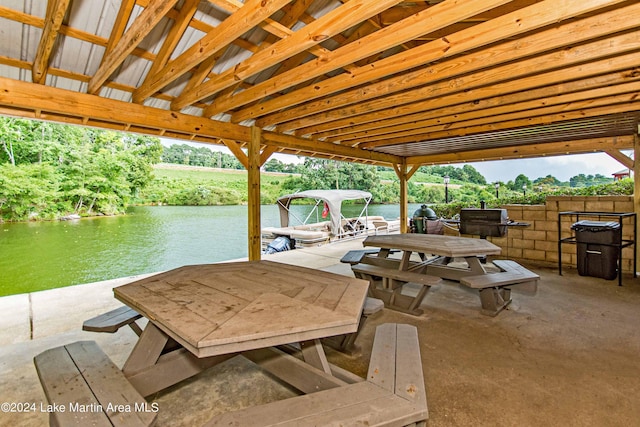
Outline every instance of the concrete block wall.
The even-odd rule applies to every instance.
[[[604,212],[633,212],[633,196],[594,196],[568,197],[558,196],[547,198],[545,205],[508,205],[502,206],[507,212],[509,219],[518,222],[529,223],[527,227],[510,226],[506,237],[495,238],[487,237],[491,241],[502,248],[502,257],[557,268],[559,255],[558,248],[558,222],[559,212],[575,211]],[[562,243],[562,261],[563,267],[577,267],[577,244]],[[623,248],[621,265],[624,272],[633,272],[633,253],[635,246]],[[571,226],[576,220],[575,216],[563,215],[560,226],[562,238],[573,236]],[[633,239],[634,227],[632,217],[623,218],[623,239]],[[603,216],[602,221],[617,221],[617,218]],[[597,217],[580,216],[580,219],[598,220]]]

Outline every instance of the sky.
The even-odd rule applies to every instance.
[[[521,173],[533,181],[537,178],[551,175],[562,181],[567,181],[572,177],[579,174],[592,175],[600,174],[606,177],[612,177],[613,173],[626,169],[626,167],[605,153],[584,154],[552,156],[541,158],[506,160],[469,163],[486,178],[487,182],[507,182],[514,179]],[[629,151],[624,153],[630,155]]]
[[[591,175],[600,174],[606,177],[612,177],[612,173],[627,169],[621,163],[604,153],[592,153],[586,154],[551,156],[540,158],[491,161],[469,163],[486,178],[487,182],[504,182],[513,181],[519,174],[523,174],[533,181],[537,178],[551,175],[562,181],[569,181],[570,178],[579,174]],[[214,150],[231,153],[226,147],[206,144],[202,144],[161,138],[163,145],[187,143],[191,145],[201,146],[205,145]],[[303,159],[293,155],[275,154],[270,158],[275,158],[285,163],[300,163]],[[461,167],[465,164],[451,164],[457,167]],[[628,156],[631,152],[625,152]]]

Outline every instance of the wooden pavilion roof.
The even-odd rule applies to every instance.
[[[0,0],[0,114],[41,119],[227,145],[237,156],[250,139],[252,126],[262,128],[263,157],[279,152],[377,164],[429,164],[602,151],[625,161],[619,150],[632,147],[640,118],[640,3],[636,0],[439,0],[417,1],[381,0],[51,0]]]

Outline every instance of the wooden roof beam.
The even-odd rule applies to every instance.
[[[279,38],[285,37],[289,34],[288,27],[270,18],[266,18],[265,20],[258,24],[261,28],[272,35],[274,35]],[[209,2],[232,14],[236,12],[243,7],[243,3],[237,0],[209,0]]]
[[[635,168],[635,163],[634,159],[626,155],[619,150],[621,149],[611,148],[604,150],[604,152],[619,162],[625,167],[632,170]]]
[[[299,53],[281,62],[271,77],[275,77],[292,69],[300,65],[308,58],[310,54],[320,58],[325,57],[330,51],[324,48],[320,45],[316,45],[308,50]],[[330,38],[340,46],[358,39],[364,35],[359,33],[363,27],[368,27],[367,35],[380,28],[371,24],[372,18],[367,20],[355,25],[360,27],[350,35],[348,39],[339,33]],[[304,12],[300,18],[302,22],[308,25],[313,23],[316,19]],[[230,92],[223,95],[225,96],[217,96],[216,102],[227,102],[230,97],[235,93],[236,87]],[[354,64],[349,64],[342,67],[342,70],[349,72],[358,66]],[[248,104],[253,105],[261,101],[261,99]],[[322,80],[326,76],[320,76],[315,80]],[[308,82],[299,84],[301,85],[308,84]]]
[[[185,0],[176,18],[174,23],[168,33],[159,52],[148,73],[145,81],[151,76],[156,74],[160,69],[166,65],[169,60],[171,55],[190,23],[197,10],[200,0]]]
[[[188,134],[196,134],[239,141],[248,141],[249,136],[249,128],[229,123],[225,123],[165,110],[99,97],[95,95],[81,93],[0,77],[0,104],[11,108],[34,109],[72,116],[86,116],[107,122],[125,122],[138,126],[160,129],[165,129]]]
[[[67,12],[71,0],[49,0],[47,7],[47,12],[42,33],[36,54],[33,62],[32,71],[32,81],[35,83],[44,84],[46,78],[50,57],[52,52],[64,18]]]
[[[90,82],[90,76],[71,72],[53,67],[49,67],[48,71],[48,75],[63,77],[67,79],[73,80],[86,83]],[[17,60],[10,58],[0,56],[0,64],[2,64],[14,67],[28,70],[31,66],[30,62]],[[104,84],[104,87],[116,89],[120,91],[132,93],[135,89],[135,87],[126,85],[112,81],[109,81]],[[172,96],[165,94],[158,94],[156,98],[170,102],[174,99]],[[197,107],[204,108],[204,105],[196,105]]]
[[[266,114],[302,102],[303,98],[307,99],[303,105],[278,113],[272,114],[257,121],[259,126],[288,122],[279,129],[286,130],[309,126],[317,122],[299,120],[289,123],[300,118],[389,94],[406,90],[464,73],[531,55],[554,47],[591,38],[595,32],[604,32],[598,28],[604,26],[610,33],[615,25],[609,26],[597,18],[590,18],[589,25],[580,21],[562,25],[563,30],[575,28],[576,40],[568,39],[562,31],[550,29],[527,37],[488,48],[477,53],[474,61],[462,61],[431,65],[427,70],[421,69],[355,89],[348,90],[356,86],[438,60],[446,58],[542,27],[592,10],[595,4],[577,3],[563,3],[564,8],[559,8],[555,0],[548,0],[522,10],[447,36],[446,40],[450,42],[450,48],[445,51],[442,39],[438,40],[376,62],[374,67],[363,68],[349,76],[337,76],[315,86],[313,91],[307,88],[261,104],[259,108],[242,110],[235,116],[244,118],[246,113],[253,117]],[[637,10],[637,5],[624,14],[615,13],[610,17],[628,29],[630,22],[628,13]],[[347,90],[338,95],[312,102],[308,100],[328,95],[341,90]],[[599,1],[601,8],[607,1]],[[607,14],[602,21],[609,19]]]
[[[179,109],[193,102],[209,97],[238,82],[246,79],[292,56],[309,49],[327,39],[376,14],[401,0],[351,0],[346,4],[334,9],[312,23],[295,32],[289,30],[287,36],[266,49],[262,50],[235,66],[182,94],[172,105],[172,109]],[[323,49],[322,54],[329,54],[329,51]]]
[[[306,10],[313,2],[313,0],[299,0],[284,7],[282,10],[285,14],[280,20],[280,24],[288,29],[289,29],[298,22],[301,16],[304,15]],[[247,84],[245,83],[247,82],[241,81],[234,84],[222,91],[217,96],[218,99],[225,99],[232,96],[240,88]],[[272,33],[267,36],[261,46],[261,48],[267,48],[281,38]],[[305,57],[311,52],[309,51],[319,52],[325,49],[319,45],[314,45],[310,50],[304,53]],[[196,85],[191,85],[191,80],[183,92],[188,92]],[[180,104],[176,103],[173,108],[180,108]],[[280,69],[283,68],[281,64]],[[274,72],[277,73],[278,69]]]
[[[633,148],[634,136],[625,136],[609,137],[529,145],[513,147],[481,149],[461,152],[409,157],[407,159],[407,164],[414,164],[433,165],[455,163],[487,161],[522,158],[527,158],[574,154],[580,154],[598,152],[605,152],[612,149],[628,149]]]
[[[281,134],[267,131],[262,131],[263,143],[269,146],[274,146],[290,150],[298,150],[308,153],[320,153],[324,155],[333,155],[345,158],[357,159],[362,162],[367,161],[379,164],[392,164],[401,162],[401,157],[389,154],[379,153],[369,150],[365,150],[317,141],[300,138],[290,135]]]
[[[310,61],[292,70],[258,84],[252,88],[235,95],[232,99],[225,102],[214,102],[204,113],[208,116],[230,110],[319,76],[408,41],[416,37],[436,30],[463,19],[477,14],[483,11],[507,2],[507,0],[487,0],[482,2],[467,2],[461,3],[446,1],[397,23],[362,38],[357,41],[338,48],[325,57]],[[251,113],[241,115],[233,115],[232,120],[236,122],[252,118]],[[251,110],[261,110],[261,103]]]
[[[3,18],[38,28],[44,28],[45,23],[44,19],[23,13],[0,6],[0,18]],[[60,34],[93,44],[106,47],[108,43],[108,40],[102,37],[62,24],[59,31]],[[155,59],[155,55],[139,48],[137,48],[131,53],[137,56],[150,60]]]
[[[172,53],[187,27],[192,20],[193,16],[197,10],[199,0],[186,0],[169,32],[157,57],[154,61],[141,86],[144,86],[150,79],[153,76],[167,64]],[[199,76],[191,79],[198,85],[206,76],[219,56],[215,54],[202,64],[199,67],[193,74]],[[132,102],[142,103],[143,99],[138,99],[135,95],[137,89],[133,91]],[[223,49],[220,54],[225,51]]]
[[[101,63],[105,61],[106,57],[111,53],[114,48],[119,42],[125,32],[127,24],[131,16],[134,7],[136,3],[136,0],[123,0],[121,3],[105,49]]]
[[[607,115],[637,111],[640,107],[640,100],[636,100],[631,94],[632,101],[629,102],[574,110],[570,111],[555,111],[545,114],[533,117],[521,117],[509,118],[503,121],[471,125],[464,127],[451,130],[442,130],[402,137],[391,137],[383,141],[366,142],[357,146],[370,149],[376,147],[385,147],[402,144],[460,136],[470,135],[502,130],[538,125],[546,125],[551,123],[582,119]]]
[[[599,41],[573,49],[542,55],[532,59],[493,68],[460,77],[456,80],[457,85],[453,87],[446,81],[350,107],[322,113],[322,124],[308,128],[298,133],[316,133],[351,126],[353,130],[363,130],[366,123],[380,122],[372,126],[376,128],[410,122],[416,118],[415,114],[420,114],[436,109],[468,102],[477,102],[484,99],[574,80],[584,79],[614,72],[631,69],[637,66],[637,51],[640,47],[639,33],[632,33],[613,38]],[[634,72],[620,77],[624,79],[633,78]],[[589,67],[584,67],[582,63],[588,60],[592,61]],[[532,74],[531,69],[539,70],[541,74]],[[362,125],[353,126],[354,121]],[[382,117],[390,117],[391,119],[379,119]]]
[[[295,24],[295,20],[308,6],[308,2],[313,0],[304,0],[293,3],[285,6],[282,10],[286,12],[287,8],[291,13],[286,13],[281,23],[268,19],[261,24],[261,27],[270,34],[261,45],[263,49],[280,38],[285,37],[290,33],[289,27]],[[191,92],[202,83],[226,48],[225,48],[201,63],[193,73],[182,92],[171,104],[171,109],[176,110],[180,110],[190,104],[186,98]],[[231,13],[236,12],[243,4],[236,0],[209,0],[210,2]],[[225,90],[221,95],[224,96],[231,96],[237,87],[242,85],[242,82],[238,82]]]
[[[134,95],[134,101],[140,103],[157,91],[174,81],[184,74],[221,50],[250,29],[256,26],[292,0],[247,0],[243,6],[172,61],[137,89]]]
[[[134,22],[110,53],[106,55],[101,65],[89,83],[88,88],[88,93],[93,94],[98,93],[103,84],[123,62],[126,58],[138,45],[144,38],[157,24],[174,6],[178,0],[152,0],[147,7]]]
[[[496,117],[501,114],[510,113],[549,106],[565,102],[571,102],[588,99],[591,94],[599,97],[615,95],[629,91],[626,89],[637,87],[640,80],[640,75],[635,76],[627,73],[612,73],[595,77],[531,89],[521,91],[479,100],[471,99],[465,103],[449,105],[422,113],[413,114],[396,119],[382,120],[380,124],[376,122],[367,123],[364,127],[356,126],[365,129],[350,133],[347,129],[342,129],[339,137],[322,139],[332,143],[339,139],[342,143],[354,140],[364,140],[369,141],[386,138],[386,135],[402,132],[412,129],[449,124],[486,117]],[[319,140],[323,137],[321,133],[316,135]],[[448,100],[443,99],[443,104]]]
[[[560,120],[565,120],[567,115],[597,107],[604,107],[633,102],[640,90],[640,81],[619,86],[619,93],[602,96],[604,92],[609,92],[612,88],[602,88],[575,94],[561,95],[547,105],[544,99],[521,103],[478,112],[478,117],[468,118],[474,114],[462,114],[459,120],[437,125],[431,121],[430,125],[418,123],[410,129],[399,132],[391,132],[386,134],[354,140],[340,141],[344,145],[368,147],[383,146],[388,146],[390,141],[401,139],[409,139],[418,135],[436,134],[443,131],[450,132],[460,129],[466,130],[479,126],[491,126],[498,123],[516,120],[521,120],[525,126],[537,117],[556,114]]]
[[[79,124],[83,124],[83,117],[91,118],[85,125],[122,130],[130,128],[142,133],[171,135],[176,134],[185,139],[192,135],[198,135],[193,139],[206,142],[219,139],[235,141],[241,149],[241,143],[249,142],[251,128],[237,125],[131,103],[103,98],[94,95],[81,93],[0,77],[0,108],[4,111],[16,111],[16,115],[31,116],[27,111],[42,111],[44,116],[55,117],[56,121]],[[286,152],[313,152],[380,164],[390,164],[399,161],[400,157],[361,149],[347,147],[264,131],[263,136],[266,146],[274,146]]]
[[[505,5],[483,12],[469,19],[463,20],[459,22],[476,24],[480,22],[485,22],[498,16],[506,14],[538,2],[540,0],[513,0]],[[434,2],[423,2],[426,4],[420,5],[416,4],[411,6],[405,5],[401,5],[391,8],[380,14],[380,22],[384,25],[389,25],[416,13],[424,9],[432,6]]]

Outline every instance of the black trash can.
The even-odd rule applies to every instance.
[[[619,252],[619,246],[621,242],[621,235],[620,224],[616,222],[594,221],[583,220],[575,223],[571,227],[575,232],[577,246],[577,266],[579,275],[597,277],[612,280],[616,278]]]

